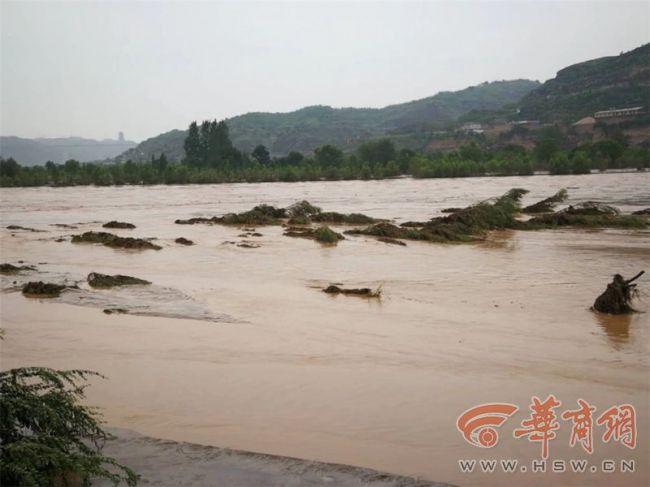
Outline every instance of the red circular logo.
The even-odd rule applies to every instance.
[[[498,440],[498,435],[496,431],[492,428],[487,427],[481,430],[478,436],[478,440],[481,445],[488,448],[496,444]]]

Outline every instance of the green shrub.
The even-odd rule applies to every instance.
[[[84,396],[85,381],[91,376],[100,376],[94,372],[79,370],[62,371],[39,367],[27,367],[0,372],[0,484],[10,486],[38,487],[56,484],[64,485],[77,478],[84,487],[90,486],[93,478],[106,478],[116,485],[123,482],[130,486],[137,485],[137,476],[133,471],[100,453],[100,445],[109,437],[101,428],[95,410],[79,403]]]
[[[342,239],[342,236],[338,233],[332,230],[328,226],[324,226],[315,230],[315,238],[318,242],[325,243],[338,243],[338,240]]]

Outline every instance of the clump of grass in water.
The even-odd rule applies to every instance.
[[[485,232],[491,230],[517,227],[519,222],[514,218],[520,210],[519,201],[528,190],[518,188],[514,188],[495,200],[482,202],[462,209],[445,216],[434,218],[429,221],[420,224],[410,223],[408,227],[399,227],[386,222],[376,224],[366,228],[347,231],[348,234],[359,234],[402,239],[419,240],[434,242],[469,242],[482,238]]]
[[[342,235],[334,231],[327,226],[322,226],[315,230],[314,233],[315,240],[322,243],[336,244],[339,240],[344,239]]]
[[[554,207],[558,204],[565,201],[568,197],[568,193],[566,189],[562,189],[554,195],[550,197],[528,206],[522,210],[525,213],[544,213],[553,211]]]
[[[380,220],[358,213],[346,214],[335,212],[324,212],[318,207],[313,205],[304,199],[286,208],[280,208],[264,204],[257,206],[250,210],[239,213],[230,213],[220,217],[215,216],[207,218],[203,217],[192,218],[184,220],[179,219],[174,222],[178,224],[212,224],[235,225],[281,225],[286,218],[290,225],[307,225],[313,222],[339,224],[369,224],[376,223]]]
[[[122,237],[106,232],[100,232],[90,231],[79,235],[73,235],[72,239],[72,243],[99,243],[109,247],[133,249],[148,249],[159,250],[163,248],[146,240],[141,238],[126,237]]]
[[[540,229],[549,229],[566,226],[572,227],[595,228],[608,228],[641,229],[648,227],[648,221],[644,216],[638,215],[621,215],[619,209],[597,202],[589,201],[574,206],[570,206],[563,210],[553,213],[541,215],[521,224],[521,228],[533,230]]]
[[[567,226],[572,227],[595,228],[643,229],[648,227],[648,222],[642,217],[631,215],[581,215],[560,212],[551,214],[540,216],[523,223],[521,229],[528,230],[533,230],[550,229]]]
[[[53,283],[46,283],[42,281],[32,281],[23,285],[22,292],[25,296],[38,297],[58,297],[67,286]]]
[[[366,288],[342,288],[336,285],[332,284],[323,290],[324,293],[336,295],[341,294],[355,296],[371,298],[380,298],[382,293],[382,285],[379,285],[376,289]]]

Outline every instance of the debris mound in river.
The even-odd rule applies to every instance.
[[[107,309],[103,309],[103,313],[110,315],[111,314],[127,314],[129,310],[122,308],[105,308]]]
[[[563,202],[568,198],[568,193],[566,189],[562,189],[554,195],[550,197],[533,204],[526,207],[522,210],[525,213],[545,213],[553,211],[554,207],[558,204]]]
[[[374,290],[369,288],[342,288],[336,285],[331,284],[322,291],[328,294],[338,294],[358,296],[364,297],[375,298],[380,298],[382,291],[381,286]]]
[[[631,307],[631,301],[638,293],[636,286],[633,282],[644,274],[644,271],[640,271],[637,275],[627,281],[619,274],[614,275],[612,282],[608,284],[606,289],[595,301],[593,307],[597,312],[612,314],[624,314],[636,311]]]
[[[622,215],[618,209],[610,206],[595,202],[587,202],[573,206],[570,206],[558,212],[540,215],[520,224],[520,228],[532,230],[567,226],[601,228],[645,228],[650,224],[645,217],[637,215]]]
[[[178,237],[180,238],[175,239],[175,243],[188,246],[194,245],[194,242],[191,240],[187,239],[183,237]]]
[[[398,226],[385,222],[381,222],[363,229],[355,229],[346,231],[347,234],[358,234],[397,239],[419,240],[433,242],[467,242],[482,239],[487,231],[491,230],[509,228],[517,228],[519,223],[514,217],[519,211],[519,201],[528,190],[514,188],[498,198],[482,202],[462,209],[445,216],[433,218],[427,222],[408,222],[407,226]]]
[[[344,240],[344,236],[334,231],[327,226],[323,226],[315,229],[311,228],[289,227],[284,233],[285,236],[312,239],[322,243],[335,244],[340,240]]]
[[[313,205],[307,201],[303,200],[286,208],[280,208],[264,204],[259,205],[248,211],[237,213],[230,213],[220,217],[197,217],[183,220],[179,219],[174,222],[178,224],[211,224],[234,225],[281,225],[285,219],[291,225],[307,225],[313,222],[322,223],[347,224],[369,224],[382,221],[359,213],[346,214],[335,212],[323,212],[320,208]]]
[[[6,228],[9,230],[19,230],[32,232],[36,232],[41,233],[46,231],[42,230],[41,230],[28,227],[24,227],[19,225],[8,225]]]
[[[258,248],[262,247],[258,244],[253,242],[243,241],[238,243],[237,242],[236,246],[241,248],[252,249]]]
[[[211,224],[234,225],[277,225],[281,224],[281,219],[287,218],[287,210],[264,204],[257,206],[250,210],[239,213],[229,213],[221,217],[215,217],[207,218],[201,217],[184,220],[179,219],[174,222],[177,224]]]
[[[106,223],[101,226],[104,228],[127,229],[133,229],[137,227],[133,224],[126,222],[122,222],[113,220]]]
[[[109,275],[92,272],[87,276],[87,280],[90,286],[97,288],[108,288],[117,286],[132,285],[147,285],[152,283],[142,279],[124,275]]]
[[[66,287],[65,285],[56,284],[52,283],[45,283],[41,281],[37,282],[33,281],[25,284],[22,289],[22,293],[27,296],[34,297],[58,297],[60,294]]]
[[[589,215],[594,216],[613,215],[617,215],[621,212],[617,208],[594,201],[589,201],[572,206],[570,206],[563,211],[573,215]]]
[[[33,266],[21,265],[17,266],[9,263],[2,263],[0,266],[0,274],[16,274],[22,271],[35,270]]]
[[[377,240],[381,242],[394,245],[404,246],[408,245],[406,243],[400,240],[394,238],[386,237],[378,237]]]
[[[346,214],[335,212],[322,212],[311,216],[311,221],[316,222],[339,224],[372,224],[380,221],[381,220],[359,213],[354,213]]]
[[[303,200],[292,205],[287,208],[286,211],[287,216],[291,218],[302,217],[308,218],[314,215],[320,214],[322,209],[313,205],[306,200]]]
[[[650,207],[640,210],[639,210],[632,212],[632,215],[645,215],[650,216]]]
[[[148,249],[159,250],[163,248],[145,239],[129,237],[121,237],[110,233],[89,231],[79,235],[73,235],[72,240],[73,243],[100,243],[106,246],[115,248],[136,249]]]

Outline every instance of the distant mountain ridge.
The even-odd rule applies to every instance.
[[[286,113],[270,113],[254,112],[226,119],[234,145],[241,150],[249,152],[258,144],[264,144],[273,155],[285,155],[291,151],[309,152],[322,144],[335,144],[345,148],[353,147],[365,139],[390,134],[408,133],[417,130],[428,130],[453,122],[460,116],[472,110],[492,110],[516,102],[541,84],[536,81],[520,79],[509,81],[500,81],[485,83],[454,92],[442,92],[427,98],[380,108],[334,108],[327,106],[312,106]],[[146,140],[120,156],[118,160],[149,160],[152,154],[157,156],[163,152],[172,160],[180,160],[184,156],[183,143],[186,134],[186,130],[174,130]]]
[[[581,118],[592,115],[597,111],[618,108],[641,106],[648,110],[650,103],[650,43],[619,55],[599,58],[572,65],[558,71],[556,77],[543,83],[540,87],[526,95],[519,105],[519,117],[523,119],[534,119],[548,122],[555,121],[574,122]]]
[[[43,164],[50,160],[56,163],[62,163],[69,159],[75,159],[82,162],[98,161],[113,158],[127,150],[134,147],[138,144],[132,141],[112,139],[96,140],[77,137],[57,138],[37,138],[33,139],[10,136],[1,136],[0,141],[0,158],[13,158],[22,164],[27,165]]]

